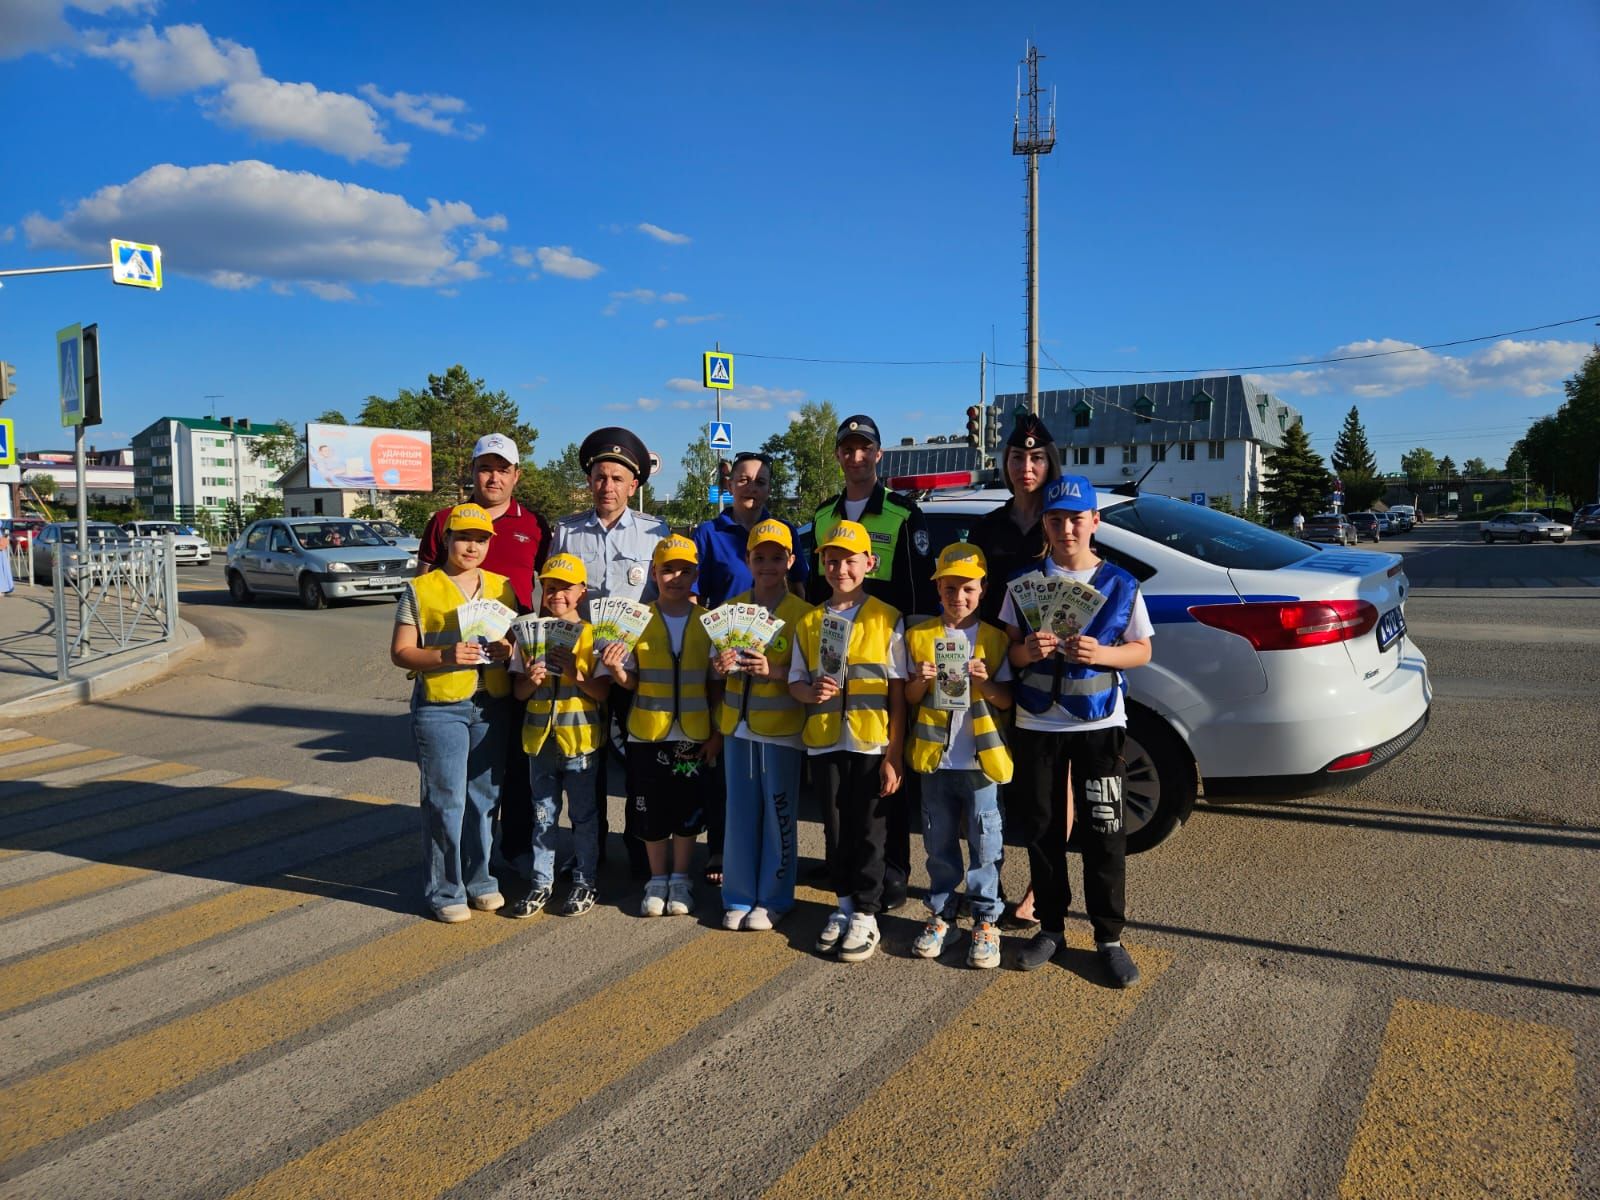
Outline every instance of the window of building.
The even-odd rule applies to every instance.
[[[1196,443],[1192,442],[1180,443],[1180,457],[1182,461],[1194,461],[1196,457]]]
[[[1211,415],[1213,401],[1211,396],[1203,390],[1196,392],[1192,400],[1193,410],[1193,420],[1208,420]]]
[[[1089,464],[1089,447],[1075,447],[1073,451],[1073,459],[1074,465],[1085,466]]]
[[[1150,423],[1153,419],[1154,404],[1147,396],[1141,395],[1134,405],[1134,411],[1137,423],[1141,424]]]
[[[323,499],[319,497],[314,497],[314,511],[315,515],[323,515],[323,507],[324,503]]]
[[[1089,428],[1092,417],[1092,408],[1085,402],[1080,400],[1073,410],[1075,428]]]
[[[1287,428],[1287,410],[1280,410],[1278,414],[1278,421],[1281,429],[1286,430]]]
[[[1151,446],[1151,462],[1158,463],[1166,461],[1169,448],[1168,443],[1153,443]]]
[[[1096,465],[1104,465],[1106,456],[1106,452],[1105,447],[1101,446],[1094,447],[1094,461]]]
[[[1122,449],[1122,462],[1125,464],[1132,464],[1137,462],[1137,445],[1125,445]]]
[[[1208,442],[1208,458],[1214,461],[1223,459],[1224,455],[1224,442],[1214,440]]]

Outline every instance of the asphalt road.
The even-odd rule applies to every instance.
[[[1593,705],[1600,665],[1600,544],[1481,547],[1473,530],[1439,522],[1385,547],[1408,555],[1410,632],[1428,655],[1437,698],[1428,734],[1393,765],[1339,795],[1282,804],[1202,805],[1179,837],[1130,864],[1130,944],[1147,977],[1131,994],[1106,991],[1087,953],[1037,975],[964,970],[964,939],[936,965],[908,957],[917,905],[884,920],[885,953],[853,969],[806,952],[827,908],[814,891],[776,935],[728,935],[699,920],[640,921],[635,886],[609,866],[599,910],[579,921],[482,919],[451,929],[414,918],[414,814],[379,797],[415,802],[403,679],[384,654],[392,605],[379,601],[308,614],[286,602],[232,607],[216,567],[183,573],[187,617],[208,634],[208,652],[172,677],[105,704],[16,725],[0,753],[0,1194],[24,1196],[273,1194],[538,1196],[719,1195],[1587,1195],[1600,1193],[1600,960],[1594,862],[1600,847],[1600,747]],[[801,852],[819,853],[820,833],[807,822]],[[1026,867],[1015,855],[1006,882],[1019,890]]]

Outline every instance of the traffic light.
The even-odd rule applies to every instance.
[[[0,403],[7,401],[15,394],[14,376],[15,368],[12,364],[0,361]]]
[[[82,328],[82,343],[84,386],[82,425],[99,425],[103,419],[98,329],[97,324],[89,324]]]
[[[967,419],[966,432],[968,445],[973,449],[981,451],[983,447],[983,410],[979,405],[968,406],[966,411]]]

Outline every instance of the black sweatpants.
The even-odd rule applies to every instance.
[[[1016,774],[1006,794],[1006,823],[1016,825],[1028,850],[1037,915],[1043,932],[1063,933],[1071,896],[1066,857],[1066,800],[1069,771],[1076,810],[1075,830],[1084,863],[1085,906],[1098,943],[1119,941],[1125,922],[1126,835],[1123,791],[1126,769],[1124,754],[1125,728],[1117,727],[1078,733],[1046,733],[1015,727],[1011,742]]]
[[[519,702],[506,703],[509,728],[506,738],[506,756],[505,771],[499,798],[499,856],[508,872],[514,863],[532,861],[533,817],[529,761],[522,742],[525,705]]]
[[[840,751],[809,757],[814,786],[822,806],[828,850],[828,866],[835,895],[851,897],[856,911],[873,915],[881,911],[884,886],[885,852],[891,807],[896,797],[880,797],[882,756]]]

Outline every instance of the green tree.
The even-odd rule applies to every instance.
[[[1414,480],[1435,478],[1439,473],[1439,463],[1431,450],[1419,447],[1401,455],[1401,467],[1408,479]]]
[[[762,451],[773,457],[772,508],[798,522],[808,521],[822,502],[841,490],[844,480],[834,452],[839,419],[831,403],[807,401],[783,433],[771,435],[762,446]]]
[[[1454,461],[1450,456],[1447,455],[1439,461],[1438,468],[1440,474],[1448,480],[1455,477],[1459,476],[1461,473]]]
[[[1471,457],[1464,462],[1461,469],[1462,474],[1470,478],[1485,478],[1490,476],[1491,472],[1483,458],[1479,457]]]
[[[253,520],[282,516],[284,512],[284,505],[281,497],[274,495],[258,495],[250,498],[252,503],[248,519]]]
[[[430,375],[426,390],[402,389],[393,400],[372,396],[366,400],[358,422],[362,425],[430,431],[436,507],[463,502],[471,493],[470,470],[473,447],[481,435],[499,431],[516,442],[524,458],[528,458],[538,436],[535,428],[521,422],[517,406],[505,391],[488,391],[482,379],[473,379],[464,366],[456,364],[441,375]]]
[[[330,409],[325,411],[316,418],[316,423],[336,425],[348,425],[349,421],[341,411]]]
[[[708,433],[703,433],[694,441],[689,444],[681,460],[683,474],[672,498],[663,508],[663,516],[673,527],[690,527],[714,516],[718,510],[708,499],[710,487],[718,479],[719,454],[710,447]]]
[[[1520,457],[1517,466],[1525,468],[1531,487],[1541,492],[1547,490],[1579,500],[1595,496],[1600,480],[1600,345],[1595,346],[1575,375],[1564,383],[1566,399],[1556,413],[1536,420],[1512,452]],[[1508,458],[1508,474],[1513,474]]]
[[[29,480],[29,484],[38,497],[44,500],[48,500],[54,497],[57,491],[56,481],[52,475],[45,473],[36,474]]]
[[[299,437],[293,425],[285,419],[279,418],[267,431],[257,435],[254,440],[253,453],[258,460],[268,465],[280,476],[293,468],[304,454]]]
[[[350,514],[355,518],[366,520],[381,520],[386,519],[387,515],[382,508],[369,502],[358,505]]]
[[[1336,441],[1331,457],[1332,465],[1343,486],[1346,509],[1351,511],[1364,510],[1385,490],[1385,484],[1377,475],[1377,464],[1357,408],[1354,404],[1349,411]]]
[[[591,502],[586,475],[579,462],[579,445],[574,442],[568,444],[559,455],[542,466],[527,464],[515,494],[522,503],[540,513],[552,522],[561,517],[588,508]]]
[[[1312,450],[1302,423],[1298,421],[1285,432],[1282,446],[1272,453],[1267,463],[1270,472],[1261,489],[1261,505],[1272,525],[1288,525],[1297,513],[1309,516],[1326,509],[1332,481],[1321,456]]]

